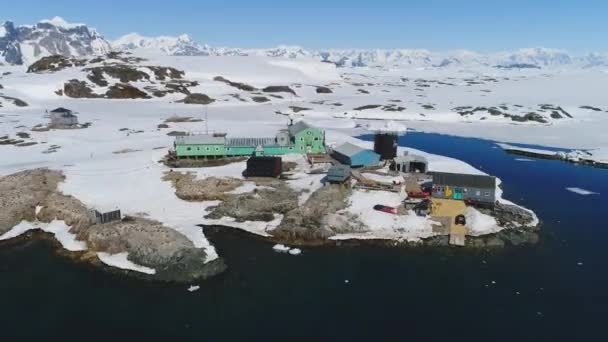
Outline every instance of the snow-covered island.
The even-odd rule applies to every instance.
[[[162,162],[179,136],[204,133],[227,133],[230,137],[273,136],[292,121],[305,121],[325,131],[326,146],[334,148],[347,143],[369,150],[373,143],[356,138],[372,130],[404,131],[405,126],[426,131],[586,151],[601,162],[608,138],[603,132],[608,123],[607,106],[602,92],[608,82],[606,68],[601,65],[552,65],[545,51],[528,50],[510,59],[533,64],[540,55],[548,58],[542,68],[511,68],[490,63],[426,63],[438,57],[414,59],[418,54],[401,51],[402,64],[391,59],[387,64],[340,64],[332,58],[321,60],[320,55],[282,49],[240,53],[216,49],[210,55],[182,56],[191,42],[187,36],[154,42],[133,36],[122,41],[125,52],[115,50],[96,33],[85,49],[53,56],[47,49],[23,50],[26,65],[8,61],[0,66],[0,240],[14,239],[36,229],[53,235],[65,249],[87,260],[137,273],[146,278],[187,282],[219,273],[226,267],[200,226],[219,226],[259,235],[294,251],[301,246],[323,243],[338,244],[342,241],[382,241],[400,245],[449,243],[446,223],[407,207],[409,189],[395,191],[396,184],[408,184],[412,180],[389,169],[388,163],[360,171],[347,186],[327,184],[326,166],[311,164],[302,154],[283,155],[283,176],[279,179],[244,178],[246,159],[187,168],[174,168]],[[498,204],[494,209],[460,207],[467,221],[464,230],[455,233],[465,236],[468,247],[499,245],[512,233],[537,230],[538,219],[534,213],[503,198],[499,180],[494,190]],[[484,172],[458,160],[400,147],[397,155],[417,155],[428,161],[428,171],[480,175]],[[77,39],[81,28],[56,19],[22,30],[26,33],[16,36],[16,28],[5,25],[6,36],[25,37],[50,31]],[[98,221],[98,215],[121,210],[119,220]],[[392,208],[395,214],[373,209],[376,204]],[[573,86],[585,88],[586,92],[571,92]]]

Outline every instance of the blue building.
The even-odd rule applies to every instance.
[[[337,160],[343,164],[348,165],[352,167],[360,167],[373,166],[377,165],[380,161],[380,155],[371,150],[362,148],[353,144],[349,143],[345,143],[333,149],[333,153],[332,156]]]

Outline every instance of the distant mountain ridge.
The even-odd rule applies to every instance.
[[[89,28],[84,24],[71,24],[59,17],[55,17],[49,20],[43,20],[34,25],[15,26],[12,22],[8,21],[0,25],[0,62],[5,62],[11,64],[30,64],[42,57],[51,55],[80,56],[103,54],[111,51],[111,45],[94,29]]]
[[[170,36],[148,37],[135,33],[128,34],[112,42],[108,41],[94,29],[90,28],[85,24],[72,24],[59,17],[55,17],[49,20],[43,20],[34,25],[15,26],[10,20],[0,26],[0,62],[11,64],[30,64],[42,57],[50,55],[58,55],[79,57],[104,54],[113,50],[125,50],[129,51],[142,50],[157,52],[172,56],[246,56],[250,55],[292,59],[310,58],[333,64],[340,67],[415,68],[476,67],[494,67],[512,69],[558,67],[572,66],[581,68],[599,66],[608,66],[608,53],[594,53],[583,56],[575,56],[563,50],[543,48],[528,48],[509,52],[489,53],[483,54],[466,50],[459,50],[440,53],[422,49],[342,49],[308,50],[298,46],[281,46],[265,49],[248,49],[224,47],[214,47],[196,42],[189,36],[185,34],[175,37]]]
[[[503,52],[487,54],[482,54],[466,50],[459,50],[442,53],[421,49],[347,49],[307,50],[299,46],[279,46],[275,48],[263,49],[218,48],[196,43],[188,36],[170,37],[164,36],[153,38],[140,36],[136,34],[129,34],[113,42],[112,46],[118,50],[155,49],[168,55],[183,56],[239,56],[253,55],[294,59],[301,58],[313,58],[335,64],[339,67],[436,67],[459,66],[484,66],[506,68],[536,68],[575,65],[581,67],[608,66],[608,54],[589,54],[585,56],[574,56],[563,50],[544,48],[526,48],[511,52]]]

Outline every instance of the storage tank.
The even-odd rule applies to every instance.
[[[397,155],[398,139],[398,135],[394,133],[376,133],[374,140],[374,151],[381,156],[381,160],[390,160],[394,159]]]

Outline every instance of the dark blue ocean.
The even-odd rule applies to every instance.
[[[305,248],[303,254],[297,257],[274,253],[270,243],[244,233],[227,229],[206,231],[228,266],[227,273],[200,283],[201,289],[191,294],[184,285],[149,283],[118,274],[112,274],[58,255],[52,242],[34,239],[0,244],[0,341],[120,341],[124,340],[141,341],[329,341],[608,341],[608,329],[604,326],[608,314],[608,171],[551,160],[518,161],[521,157],[508,155],[488,141],[422,133],[410,133],[399,141],[403,145],[460,159],[502,179],[505,197],[534,210],[543,222],[539,243],[487,251],[445,248],[360,246]],[[567,191],[566,187],[578,187],[601,193],[593,196],[583,196]]]

